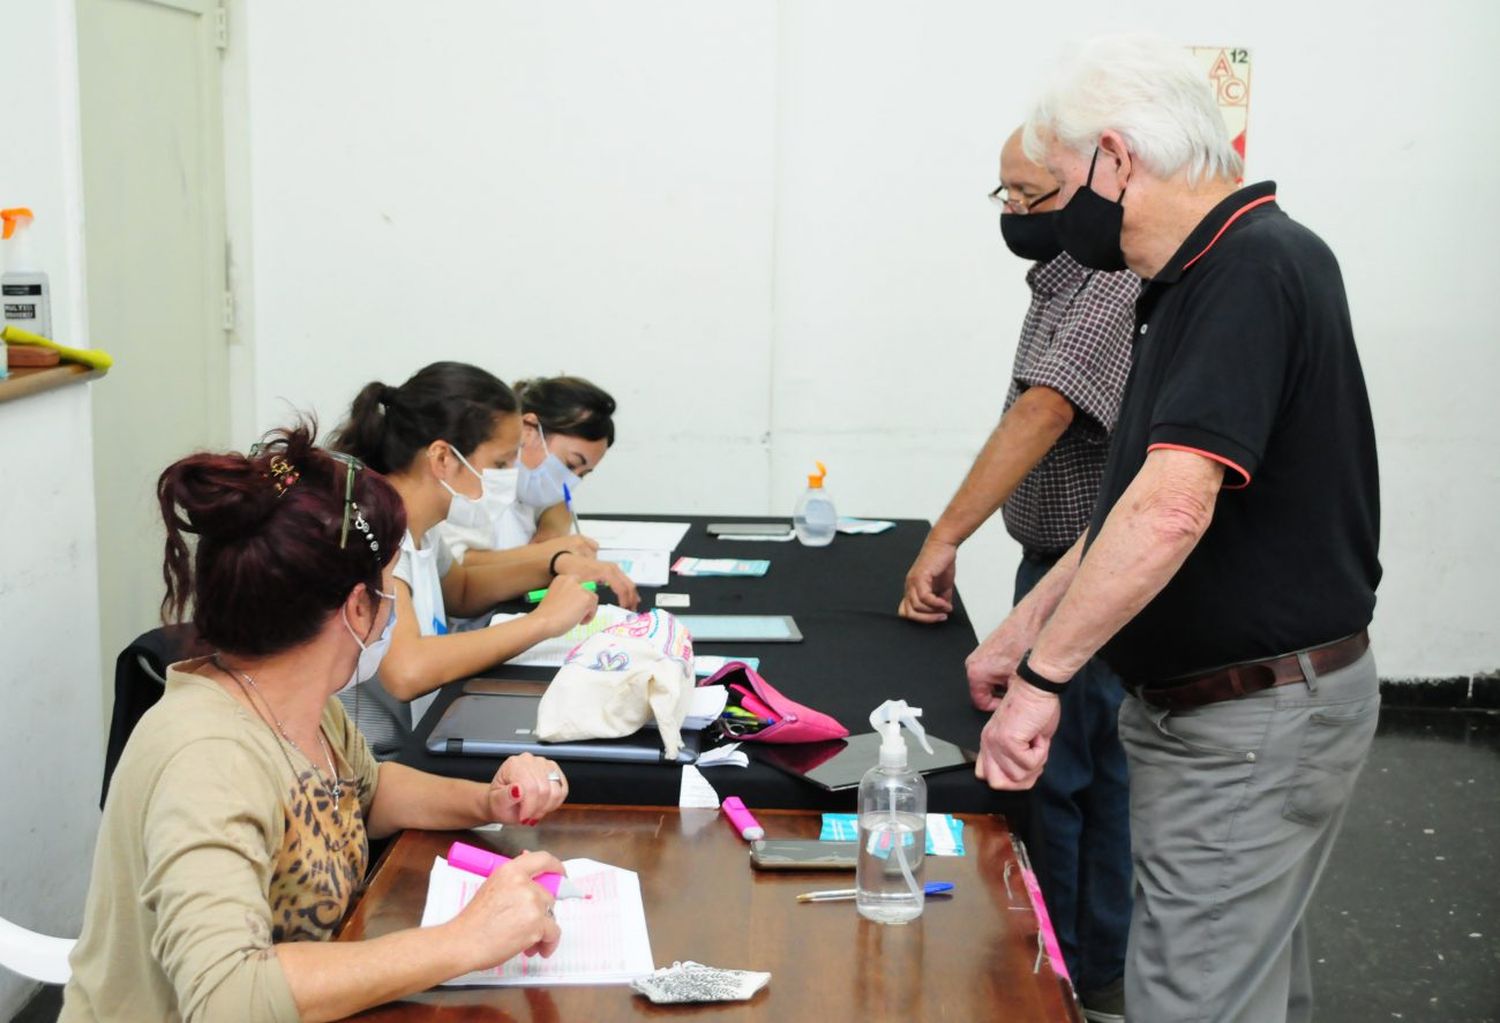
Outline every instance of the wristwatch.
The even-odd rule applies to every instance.
[[[1032,686],[1052,695],[1061,695],[1066,688],[1067,682],[1056,682],[1048,679],[1036,672],[1029,663],[1030,651],[1029,649],[1017,665],[1016,675]]]

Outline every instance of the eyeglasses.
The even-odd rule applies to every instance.
[[[355,474],[366,467],[358,458],[345,453],[329,451],[330,457],[346,466],[346,475],[343,514],[340,535],[340,550],[345,548],[352,517],[358,517],[361,531],[369,534],[368,524],[364,524],[353,499]]]
[[[1029,214],[1034,207],[1054,197],[1059,194],[1061,188],[1055,188],[1051,191],[1037,197],[1028,199],[1023,192],[1015,195],[1011,195],[1007,187],[1003,184],[987,194],[991,202],[1001,207],[1007,212],[1022,214]]]

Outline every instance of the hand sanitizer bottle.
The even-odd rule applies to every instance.
[[[825,546],[832,542],[837,530],[837,513],[832,499],[822,487],[827,471],[822,462],[816,462],[819,472],[808,476],[808,488],[800,497],[794,509],[793,524],[797,538],[805,546]]]
[[[34,262],[28,246],[28,230],[34,216],[29,208],[19,207],[0,211],[3,228],[5,271],[0,277],[0,298],[3,302],[3,323],[51,339],[53,335],[50,319],[50,289],[47,275]]]
[[[871,725],[883,736],[877,765],[864,774],[858,794],[858,854],[856,868],[856,907],[861,916],[882,924],[903,924],[922,915],[925,899],[922,877],[924,864],[927,793],[923,775],[908,768],[907,748],[900,731],[903,725],[912,731],[929,754],[932,750],[918,719],[923,711],[908,706],[904,700],[887,701],[870,714]]]

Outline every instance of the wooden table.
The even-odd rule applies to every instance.
[[[502,833],[404,833],[388,850],[338,935],[339,941],[374,937],[419,923],[432,862],[456,837],[509,854],[536,847],[565,858],[586,856],[639,872],[654,961],[658,968],[686,958],[721,967],[770,971],[772,981],[750,1001],[696,1006],[656,1006],[627,987],[443,988],[368,1011],[355,1018],[385,1021],[601,1021],[684,1015],[703,1020],[845,1021],[1081,1021],[1075,1000],[1045,960],[1036,973],[1038,926],[1020,876],[1010,830],[1002,817],[963,815],[966,856],[928,858],[926,879],[954,881],[956,897],[930,900],[921,919],[903,926],[881,926],[859,918],[851,902],[797,904],[799,891],[853,886],[853,873],[772,873],[751,871],[746,845],[717,811],[668,808],[582,806],[559,811],[536,828],[506,827]],[[756,811],[770,838],[816,837],[821,817],[807,811]]]

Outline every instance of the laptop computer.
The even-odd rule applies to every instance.
[[[546,742],[535,738],[538,705],[546,683],[478,679],[484,686],[465,685],[465,693],[449,705],[426,741],[426,750],[433,755],[503,757],[525,752],[558,760],[586,760],[612,762],[689,764],[696,761],[701,750],[701,732],[682,730],[683,746],[675,760],[667,760],[659,733],[651,726],[623,738]]]

